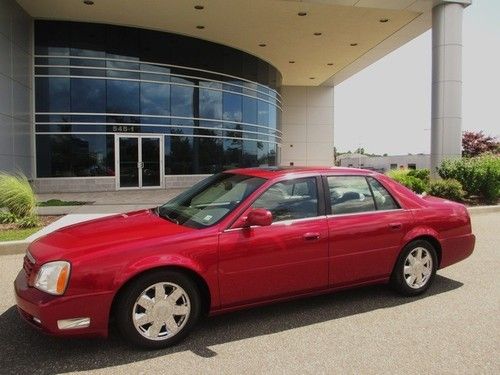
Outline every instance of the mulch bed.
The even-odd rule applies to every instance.
[[[48,216],[39,216],[39,219],[41,223],[40,228],[48,225],[62,217],[64,215],[52,215]],[[19,229],[16,223],[10,223],[8,224],[0,224],[0,231],[5,230],[15,229]]]

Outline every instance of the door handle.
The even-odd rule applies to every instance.
[[[306,240],[310,241],[312,240],[316,240],[320,238],[320,234],[316,232],[308,232],[303,235],[303,239]]]
[[[389,226],[390,229],[394,231],[397,231],[402,229],[402,223],[390,223]]]
[[[138,168],[144,168],[144,162],[138,162],[137,165]]]

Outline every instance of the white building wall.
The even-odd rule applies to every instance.
[[[402,167],[406,168],[413,163],[417,169],[430,168],[430,155],[420,154],[422,155],[400,155],[388,156],[370,157],[363,155],[359,155],[351,157],[343,155],[339,158],[340,166],[344,167],[365,168],[383,171],[387,171],[391,169],[391,164],[396,165],[394,169]]]
[[[334,87],[327,87],[282,86],[281,91],[283,101],[282,124],[283,138],[281,152],[281,165],[288,166],[292,163],[296,166],[303,166],[320,165],[329,166],[333,165],[334,118]]]
[[[32,78],[32,18],[13,0],[0,0],[0,170],[4,171],[25,173],[28,177],[32,177],[33,156],[31,151],[32,129],[31,118]]]

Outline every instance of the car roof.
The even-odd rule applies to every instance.
[[[307,174],[316,174],[343,175],[372,175],[375,173],[369,170],[353,168],[332,167],[312,166],[305,167],[301,166],[280,166],[276,167],[241,168],[224,171],[227,173],[241,174],[253,176],[267,179],[271,179],[288,175]]]

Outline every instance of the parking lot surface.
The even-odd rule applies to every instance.
[[[91,372],[97,374],[148,374],[153,373],[188,374],[337,373],[367,374],[376,373],[424,373],[455,374],[500,373],[500,285],[498,277],[500,266],[500,213],[473,215],[473,228],[477,238],[476,250],[471,257],[458,264],[439,271],[432,287],[424,296],[413,298],[400,297],[384,286],[369,287],[269,306],[207,319],[184,341],[175,347],[158,351],[143,351],[126,346],[114,332],[108,340],[94,339],[60,339],[43,336],[23,323],[15,310],[12,283],[22,264],[22,255],[0,256],[0,374],[49,374],[75,372]]]

